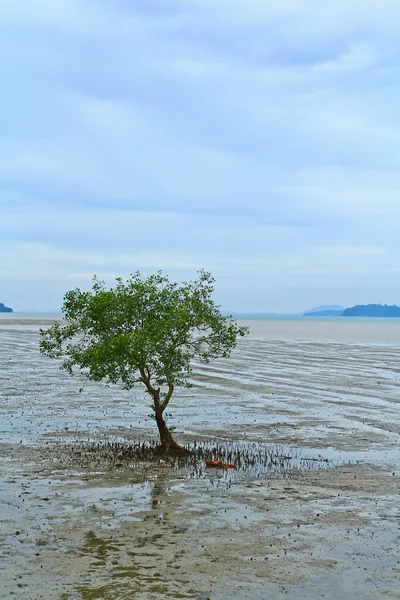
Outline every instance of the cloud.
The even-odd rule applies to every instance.
[[[367,255],[372,256],[377,255],[381,255],[388,251],[385,247],[365,246],[347,246],[343,245],[341,246],[322,246],[318,248],[318,251],[327,254],[331,254],[337,257],[348,257],[354,255],[364,256]]]
[[[398,251],[400,119],[398,115],[398,5],[394,0],[323,3],[312,0],[283,0],[277,4],[252,0],[172,0],[167,3],[160,0],[78,0],[17,0],[0,6],[0,67],[3,73],[0,118],[0,236],[0,250],[7,259],[1,267],[1,281],[8,305],[19,302],[20,288],[16,282],[30,273],[42,281],[35,294],[38,307],[59,302],[64,281],[80,281],[95,268],[115,276],[129,268],[149,270],[161,267],[185,279],[205,265],[221,279],[220,298],[237,309],[294,310],[301,302],[314,306],[321,289],[328,293],[357,287],[368,296],[372,277],[393,299],[400,285],[389,281]],[[346,297],[326,299],[346,304]]]

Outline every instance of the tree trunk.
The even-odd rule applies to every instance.
[[[155,415],[157,425],[160,437],[161,445],[161,452],[164,454],[191,454],[191,452],[185,448],[176,443],[164,420],[161,408],[156,406]]]
[[[169,384],[169,391],[162,406],[160,402],[160,388],[155,388],[151,385],[149,372],[146,373],[145,367],[140,370],[142,378],[142,380],[153,398],[154,404],[153,408],[155,413],[155,417],[160,437],[161,444],[160,449],[162,454],[173,454],[190,455],[192,452],[176,443],[170,431],[167,426],[163,417],[163,413],[171,397],[174,387],[172,383]]]

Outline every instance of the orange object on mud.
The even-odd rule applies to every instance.
[[[233,464],[225,463],[222,461],[218,460],[214,460],[212,461],[206,461],[206,466],[209,467],[229,468],[235,468],[237,467]]]

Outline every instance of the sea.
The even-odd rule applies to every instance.
[[[289,341],[306,341],[395,346],[400,346],[400,318],[352,317],[322,317],[282,316],[252,317],[246,315],[237,319],[239,323],[249,326],[251,337],[262,339]]]
[[[309,317],[288,315],[260,316],[254,316],[250,314],[235,317],[238,323],[250,327],[250,338],[299,342],[306,341],[393,346],[400,346],[400,318],[358,317]],[[63,316],[59,313],[0,313],[0,328],[10,325],[27,327],[31,329],[48,326],[53,322],[61,320]]]

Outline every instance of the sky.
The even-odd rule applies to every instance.
[[[90,289],[93,274],[112,285],[118,275],[124,278],[138,270],[145,275],[161,270],[175,281],[192,280],[201,267],[211,272],[216,280],[215,298],[224,310],[236,312],[299,312],[320,304],[400,303],[400,6],[398,0],[336,0],[332,2],[309,0],[6,0],[0,4],[0,301],[17,310],[53,310],[61,306],[64,293],[72,288]]]

